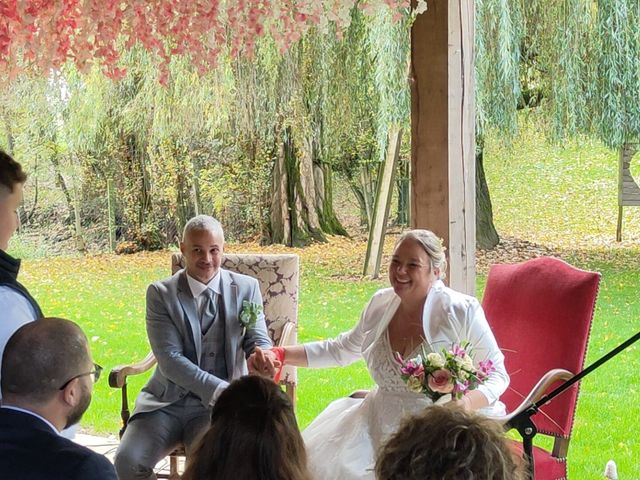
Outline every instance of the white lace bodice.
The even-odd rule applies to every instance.
[[[388,331],[385,331],[372,346],[369,351],[364,352],[364,356],[370,374],[376,383],[379,389],[387,392],[406,393],[420,397],[424,395],[411,393],[400,375],[400,366],[395,358],[395,354],[392,350],[389,339]],[[421,353],[423,347],[427,349],[426,345],[420,344],[414,350],[408,358],[413,358]]]

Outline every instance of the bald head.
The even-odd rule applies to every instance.
[[[86,371],[91,364],[91,358],[86,337],[78,325],[71,321],[58,318],[45,318],[24,325],[12,336],[6,346],[2,360],[1,377],[2,398],[7,401],[16,400],[26,400],[35,404],[47,402],[58,392],[61,386],[71,378]]]

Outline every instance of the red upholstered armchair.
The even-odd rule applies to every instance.
[[[590,330],[600,278],[598,273],[579,270],[556,258],[545,257],[511,265],[493,265],[490,270],[482,304],[497,341],[506,356],[506,367],[511,379],[510,386],[501,399],[507,407],[507,412],[514,412],[540,399],[561,381],[568,379],[583,368]],[[567,478],[566,459],[573,423],[579,388],[577,383],[542,408],[532,418],[539,433],[555,437],[554,449],[550,452],[534,446],[535,476],[537,480],[558,480]]]

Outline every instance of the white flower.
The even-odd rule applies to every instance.
[[[423,391],[423,387],[422,382],[419,377],[411,376],[407,381],[407,386],[410,391],[416,393],[420,393]]]
[[[463,367],[470,369],[474,369],[473,360],[471,357],[471,356],[465,354],[464,358],[463,356],[463,361],[462,363]]]
[[[445,363],[443,358],[442,357],[439,353],[429,353],[427,356],[427,363],[431,366],[435,368],[440,368],[444,367]]]
[[[420,14],[426,11],[428,7],[427,4],[426,0],[418,0],[415,7],[414,12],[416,14]]]

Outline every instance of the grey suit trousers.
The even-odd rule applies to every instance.
[[[210,421],[210,409],[204,407],[198,399],[190,395],[183,399],[168,406],[154,411],[136,414],[129,422],[114,461],[119,480],[155,480],[156,476],[153,470],[156,464],[165,457],[180,444],[184,444],[187,455],[195,448],[200,437],[206,430]]]

